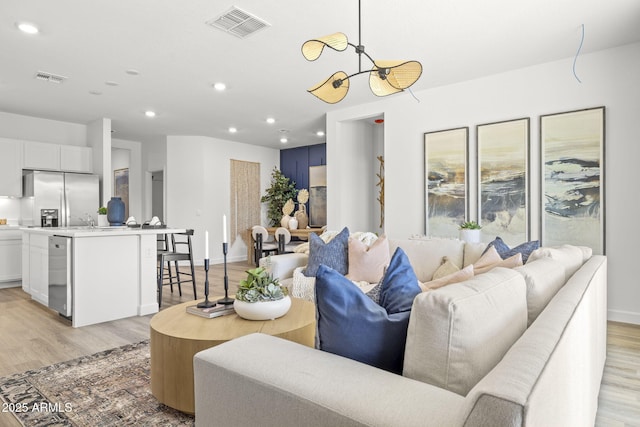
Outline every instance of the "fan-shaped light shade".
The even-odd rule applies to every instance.
[[[416,61],[387,61],[375,61],[374,66],[371,71],[369,81],[370,87],[373,93],[378,96],[387,96],[401,91],[413,85],[419,78],[422,72],[422,67],[420,63]]]
[[[332,104],[339,102],[345,97],[349,89],[349,80],[347,74],[343,70],[335,73],[325,81],[309,89],[308,92],[309,92],[323,101]]]
[[[302,53],[305,58],[310,61],[316,60],[321,54],[325,45],[337,51],[344,51],[348,45],[347,36],[343,33],[339,32],[330,35],[306,41],[302,46]]]

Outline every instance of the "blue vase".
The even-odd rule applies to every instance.
[[[125,211],[125,206],[123,202],[120,197],[112,197],[107,204],[107,219],[111,226],[119,226],[123,225],[124,221]]]

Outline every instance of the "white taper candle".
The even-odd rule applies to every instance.
[[[227,243],[227,230],[226,215],[223,215],[223,243]]]
[[[209,236],[208,231],[205,231],[205,259],[209,259]]]

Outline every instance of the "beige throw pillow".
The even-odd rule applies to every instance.
[[[465,281],[474,277],[474,265],[469,265],[469,266],[445,276],[437,278],[428,282],[420,282],[419,284],[423,291],[434,290],[450,284],[457,283]]]
[[[389,244],[386,236],[381,236],[368,246],[357,238],[350,237],[348,241],[348,254],[349,264],[348,273],[346,277],[353,281],[359,282],[364,281],[371,283],[378,283],[384,274],[384,270],[388,265],[390,261]]]
[[[523,265],[522,258],[522,254],[518,253],[508,258],[503,260],[495,248],[496,247],[491,246],[487,250],[473,265],[474,267],[474,272],[476,275],[485,273],[496,267],[514,268]]]
[[[447,258],[449,257],[443,256],[442,263],[434,273],[432,279],[433,280],[441,278],[453,274],[461,269],[454,263]]]

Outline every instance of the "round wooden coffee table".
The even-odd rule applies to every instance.
[[[178,410],[191,414],[195,413],[193,358],[196,353],[238,337],[252,333],[259,332],[279,337],[313,347],[315,335],[315,307],[313,303],[293,298],[291,308],[285,316],[274,320],[254,321],[245,320],[234,314],[209,319],[187,313],[186,308],[200,301],[191,301],[167,308],[154,315],[150,322],[150,340],[151,386],[152,393],[161,403]]]

